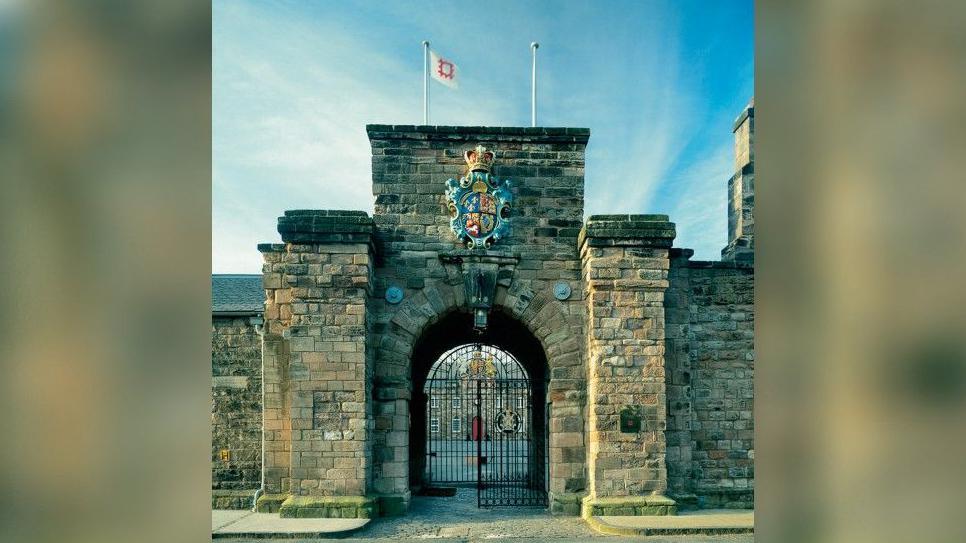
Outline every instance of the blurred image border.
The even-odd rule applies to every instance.
[[[756,2],[756,298],[756,539],[762,541],[966,541],[963,431],[966,408],[966,258],[963,172],[966,168],[966,3],[864,0],[797,3],[774,0]],[[4,286],[0,303],[4,371],[0,381],[5,447],[0,447],[0,540],[41,542],[192,541],[210,538],[211,11],[206,3],[180,1],[75,4],[7,1],[0,4],[0,232]]]

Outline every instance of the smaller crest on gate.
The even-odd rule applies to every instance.
[[[514,411],[509,407],[506,407],[503,411],[498,414],[496,420],[496,425],[498,430],[504,433],[511,433],[518,432],[520,429],[522,420],[519,414]]]
[[[446,195],[448,199],[451,229],[460,241],[470,248],[488,248],[494,243],[509,236],[512,197],[510,181],[497,178],[489,173],[495,154],[481,145],[477,145],[475,149],[466,151],[463,156],[468,168],[466,174],[458,180],[450,178],[447,182]]]

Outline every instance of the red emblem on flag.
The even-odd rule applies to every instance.
[[[444,59],[440,58],[438,61],[437,73],[439,77],[447,79],[453,79],[454,71],[454,64]]]
[[[433,79],[446,86],[454,89],[458,87],[459,68],[456,63],[439,55],[435,51],[429,50],[430,61],[426,66],[427,72],[431,74]]]

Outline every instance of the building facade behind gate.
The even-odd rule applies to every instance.
[[[531,384],[530,448],[541,460],[529,464],[531,480],[537,472],[551,511],[564,514],[670,514],[684,507],[751,507],[753,502],[754,242],[754,109],[750,104],[735,123],[736,173],[728,182],[729,241],[719,262],[691,261],[692,250],[673,247],[676,226],[664,215],[584,215],[584,155],[589,129],[369,125],[375,211],[292,210],[277,220],[281,242],[258,245],[265,262],[257,295],[265,301],[258,314],[213,314],[213,506],[249,507],[256,489],[260,508],[290,516],[366,516],[404,513],[414,492],[429,485],[426,438],[433,430],[425,387],[431,367],[443,354],[461,345],[484,344],[511,354],[523,366]],[[510,180],[503,206],[492,218],[450,205],[446,181],[469,175],[467,151],[492,152],[479,171]],[[459,238],[457,226],[508,227],[492,245],[479,238]],[[264,429],[263,454],[252,454],[252,427]]]

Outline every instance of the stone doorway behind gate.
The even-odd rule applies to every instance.
[[[496,316],[491,327],[482,334],[461,332],[470,315],[454,312],[426,331],[414,351],[413,372],[413,401],[411,405],[411,482],[414,495],[446,496],[458,493],[464,502],[471,493],[477,507],[512,506],[534,506],[544,508],[548,505],[547,486],[548,475],[547,446],[546,362],[539,343],[524,327],[508,316]]]

